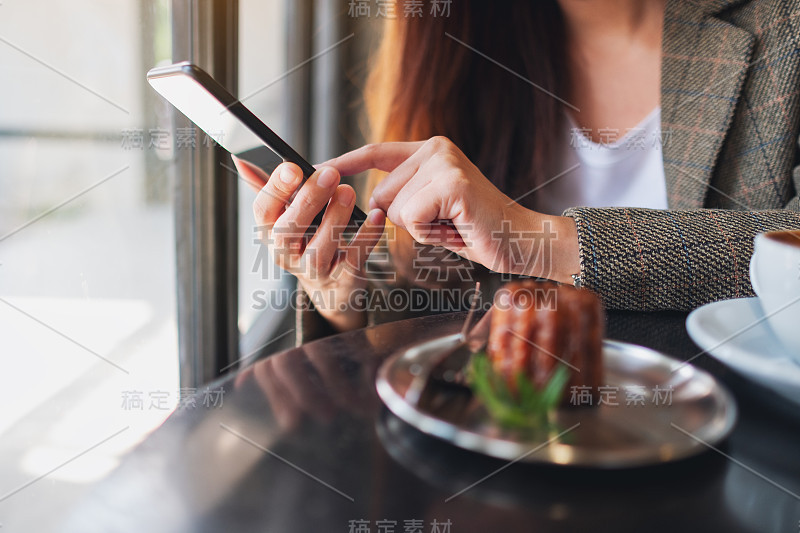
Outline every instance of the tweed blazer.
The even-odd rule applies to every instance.
[[[800,168],[798,164],[798,132],[800,128],[800,0],[667,0],[663,30],[661,86],[662,151],[669,209],[574,207],[563,213],[576,220],[580,253],[580,273],[583,285],[599,294],[606,307],[635,310],[692,309],[710,301],[753,295],[748,268],[756,233],[779,229],[800,229]],[[324,333],[317,314],[308,312],[309,302],[300,302],[297,325],[299,343]]]
[[[576,219],[580,245],[581,278],[585,286],[599,293],[607,307],[640,310],[677,309],[688,310],[711,301],[753,295],[748,269],[755,234],[764,231],[800,227],[800,173],[797,148],[800,105],[800,4],[797,0],[699,1],[667,1],[664,25],[661,91],[662,131],[667,133],[662,150],[669,210],[573,208],[564,213]]]

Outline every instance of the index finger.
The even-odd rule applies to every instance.
[[[425,141],[416,142],[393,142],[369,144],[330,160],[321,165],[334,166],[344,176],[357,174],[366,170],[375,169],[390,172],[411,156],[423,145]]]

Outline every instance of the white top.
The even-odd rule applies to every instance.
[[[563,137],[565,141],[558,149],[560,154],[558,158],[563,175],[553,175],[537,193],[537,210],[547,214],[560,215],[566,208],[579,206],[594,207],[639,207],[659,209],[667,209],[667,195],[661,148],[664,140],[661,133],[660,120],[660,107],[657,107],[635,127],[622,131],[610,128],[598,131],[600,143],[593,142],[567,113],[568,134]]]

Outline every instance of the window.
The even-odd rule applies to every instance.
[[[285,2],[281,0],[239,0],[239,57],[238,96],[250,110],[281,137],[288,138],[288,134],[282,101],[286,91],[287,54],[285,25],[273,23],[286,20]],[[256,239],[252,206],[256,193],[242,180],[238,180],[239,279],[238,325],[243,337],[241,356],[245,357],[279,335],[286,333],[283,338],[293,342],[293,337],[285,327],[285,317],[278,313],[265,313],[267,296],[274,291],[291,290],[292,282],[288,276],[282,276],[271,267],[272,262]],[[268,150],[262,147],[260,157],[269,157]]]
[[[358,101],[358,80],[363,80],[366,53],[375,43],[371,31],[363,30],[361,39],[351,39],[355,20],[347,16],[347,4],[302,0],[77,0],[68,3],[39,0],[0,0],[0,343],[3,364],[0,381],[0,528],[24,531],[50,530],[90,484],[114,468],[120,456],[160,424],[191,388],[219,376],[219,354],[232,361],[275,351],[293,343],[292,308],[264,309],[260,300],[277,290],[293,291],[293,278],[276,272],[255,239],[251,205],[255,195],[234,173],[228,156],[212,149],[198,129],[191,149],[179,127],[187,126],[146,83],[145,72],[153,66],[191,58],[208,69],[207,61],[238,73],[236,93],[265,122],[314,163],[362,142],[350,104]],[[217,303],[239,302],[219,313]]]
[[[147,68],[171,58],[169,0],[76,0],[72,2],[5,0],[0,3],[0,275],[0,351],[4,365],[0,377],[0,522],[8,530],[42,531],[81,494],[82,488],[114,467],[118,456],[164,419],[177,402],[178,391],[172,143],[163,121],[164,108],[143,79]]]

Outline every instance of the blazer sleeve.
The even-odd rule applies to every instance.
[[[747,211],[721,209],[661,210],[634,208],[595,208],[579,207],[566,210],[563,215],[575,218],[579,237],[581,283],[586,287],[598,293],[607,307],[614,309],[647,310],[690,310],[708,302],[724,299],[753,296],[749,275],[749,266],[755,235],[761,232],[784,229],[800,229],[800,200],[795,195],[783,209]],[[795,185],[800,178],[800,170],[794,169]]]
[[[299,346],[305,343],[332,335],[338,332],[315,308],[312,299],[309,295],[298,282],[295,294],[295,346]]]

